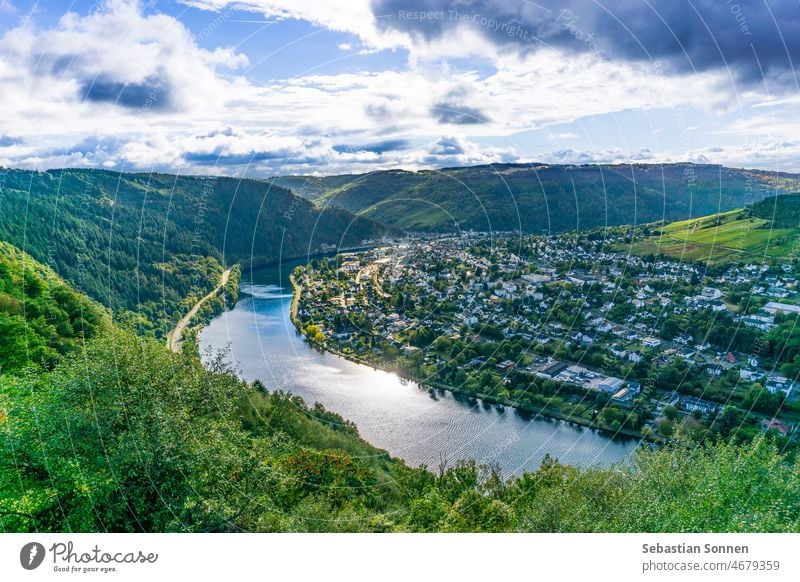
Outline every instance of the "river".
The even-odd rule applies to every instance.
[[[291,289],[287,276],[297,263],[289,263],[284,266],[261,270],[248,278],[243,275],[240,300],[233,309],[215,318],[200,333],[200,351],[228,349],[230,358],[243,378],[250,381],[259,379],[271,390],[279,389],[300,396],[310,405],[317,402],[357,424],[360,434],[369,442],[414,466],[424,464],[435,471],[444,458],[449,465],[462,458],[495,464],[506,477],[538,468],[545,453],[576,466],[606,465],[624,460],[635,450],[638,440],[613,438],[602,432],[551,419],[526,417],[511,408],[502,410],[476,399],[458,396],[445,391],[431,391],[387,373],[309,347],[297,333],[290,319]]]

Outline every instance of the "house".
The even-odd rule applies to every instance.
[[[650,348],[655,348],[659,347],[662,343],[660,339],[650,336],[647,337],[643,338],[642,343],[645,347]]]
[[[628,387],[624,387],[617,392],[613,394],[611,400],[618,402],[627,402],[633,399],[634,395],[632,391]]]
[[[633,381],[628,381],[627,383],[627,387],[632,391],[634,395],[638,395],[641,391],[641,384],[637,382]]]
[[[507,292],[505,293],[511,294],[516,293],[518,289],[517,285],[511,282],[503,282],[502,284],[502,288]]]
[[[800,305],[796,305],[774,302],[769,302],[764,306],[764,310],[772,314],[780,313],[785,314],[796,313],[794,314],[800,313]]]
[[[708,301],[716,300],[722,297],[723,293],[719,289],[711,287],[704,287],[701,292],[702,298]]]
[[[769,331],[774,325],[774,316],[769,317],[760,315],[749,315],[741,318],[741,321],[745,327],[755,328],[764,331]]]
[[[578,286],[582,286],[587,283],[592,283],[595,279],[584,272],[579,270],[573,270],[567,277],[570,282]]]
[[[617,343],[611,346],[610,351],[611,355],[617,358],[622,359],[627,356],[627,351],[621,347]]]
[[[610,394],[614,394],[619,392],[623,387],[624,381],[621,379],[613,377],[608,377],[597,384],[599,389]]]
[[[632,351],[628,353],[627,358],[630,361],[636,363],[641,362],[644,357],[644,355],[639,351]]]
[[[507,371],[511,370],[514,366],[514,362],[510,360],[504,360],[504,361],[496,365],[496,368],[500,371]]]
[[[672,392],[664,397],[660,402],[666,406],[670,406],[677,407],[680,402],[680,397],[677,392]]]
[[[756,369],[749,368],[745,368],[740,370],[740,378],[745,381],[750,382],[756,382],[764,376],[763,372]]]
[[[766,419],[762,420],[761,425],[762,430],[766,431],[771,430],[775,430],[779,434],[783,436],[788,435],[788,427],[781,421],[776,418],[773,418],[769,420]]]
[[[567,364],[559,361],[554,361],[539,370],[538,374],[546,376],[553,378],[567,368]]]
[[[717,407],[714,403],[698,398],[690,396],[686,396],[681,399],[679,404],[682,409],[691,412],[698,411],[704,414],[710,414],[716,411]]]
[[[357,272],[360,268],[360,264],[358,260],[349,260],[343,262],[340,267],[339,271],[346,273],[353,273]]]
[[[766,295],[770,297],[782,299],[788,297],[790,293],[786,288],[772,286],[767,289]]]
[[[766,388],[773,394],[780,392],[788,393],[791,389],[793,385],[793,382],[784,376],[776,374],[770,374],[767,379]]]

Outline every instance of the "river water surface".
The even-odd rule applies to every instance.
[[[200,351],[229,349],[229,357],[245,380],[259,379],[271,390],[279,389],[300,396],[311,406],[316,402],[354,422],[365,440],[414,466],[424,464],[435,470],[444,458],[449,465],[462,458],[498,465],[505,476],[537,469],[545,453],[576,466],[606,465],[626,459],[636,448],[637,440],[612,438],[604,433],[560,421],[523,416],[510,407],[502,410],[472,398],[458,397],[448,392],[428,390],[388,373],[310,348],[297,333],[290,319],[291,287],[286,278],[296,262],[257,272],[248,280],[243,277],[240,300],[233,309],[215,318],[200,334]]]

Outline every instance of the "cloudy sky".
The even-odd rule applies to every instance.
[[[793,66],[800,65],[800,2],[796,0],[537,0],[86,0],[0,0],[0,166],[42,169],[56,167],[102,167],[125,170],[240,175],[359,172],[392,167],[411,169],[502,162],[648,162],[695,161],[800,173],[800,81]]]

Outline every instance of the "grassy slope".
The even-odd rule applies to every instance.
[[[632,252],[642,255],[661,254],[680,259],[701,261],[711,264],[715,263],[760,261],[785,258],[794,252],[800,232],[800,221],[791,218],[800,208],[800,193],[778,197],[769,198],[745,210],[736,210],[695,219],[674,222],[661,227],[659,234],[636,243],[631,248]]]

